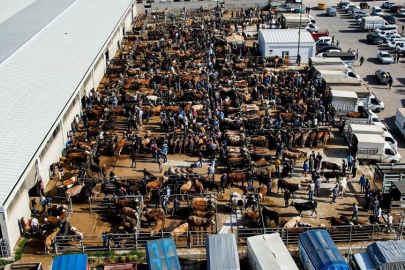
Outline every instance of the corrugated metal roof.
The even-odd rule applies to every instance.
[[[261,34],[265,43],[297,43],[298,45],[299,29],[262,29],[258,31],[260,36]],[[300,42],[303,43],[313,43],[315,42],[311,34],[307,31],[302,29],[301,31],[300,38]]]
[[[37,0],[0,0],[0,5],[1,9],[0,16],[0,23],[1,23],[30,5],[36,1]]]
[[[58,16],[76,0],[38,0],[6,20],[0,24],[0,64],[27,42],[43,28]]]
[[[21,48],[0,65],[1,96],[0,101],[0,155],[2,159],[0,163],[0,204],[4,205],[6,199],[32,159],[78,86],[124,14],[133,2],[132,0],[77,0],[72,6],[59,16],[56,20],[49,24]]]

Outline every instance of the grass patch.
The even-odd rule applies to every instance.
[[[25,246],[28,242],[28,241],[25,237],[20,244],[18,248],[15,253],[15,261],[16,261],[20,260]]]

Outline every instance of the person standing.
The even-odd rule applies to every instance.
[[[352,216],[350,220],[351,222],[355,217],[357,221],[358,219],[358,207],[356,203],[353,203],[353,212]]]
[[[272,179],[270,178],[267,183],[267,191],[266,196],[271,196],[272,183]]]
[[[290,178],[292,178],[293,177],[295,165],[293,160],[291,158],[290,163],[290,173],[291,171]]]
[[[284,194],[285,208],[288,208],[290,196],[290,191],[288,190],[286,190]]]
[[[300,66],[301,61],[301,57],[298,53],[297,58],[297,60],[296,61],[298,66]]]
[[[360,189],[360,193],[364,193],[365,192],[365,188],[366,180],[364,173],[360,178],[359,181]]]
[[[396,63],[399,63],[400,56],[400,52],[396,52],[397,56],[397,58],[395,59],[397,59]]]
[[[42,213],[45,213],[46,211],[46,199],[42,194],[40,198],[40,203],[42,207]]]
[[[276,171],[278,178],[280,175],[280,168],[281,162],[279,158],[277,157],[274,163],[275,165],[275,173]]]
[[[336,186],[332,189],[332,197],[333,195],[332,200],[330,203],[330,204],[335,203],[336,203],[336,199],[338,195],[338,190],[339,192],[338,187],[338,185],[334,185]]]
[[[306,177],[307,177],[308,167],[309,169],[308,162],[307,164],[308,160],[305,160],[303,166],[303,176]]]
[[[403,24],[402,27],[402,34],[404,34],[405,26]]]
[[[37,203],[35,198],[34,197],[31,201],[32,210],[32,214],[35,216],[37,212]]]
[[[39,184],[40,189],[40,193],[43,197],[45,195],[44,190],[45,186],[44,188],[44,183],[42,179],[40,179]]]
[[[377,221],[378,219],[378,222],[380,222],[381,214],[382,216],[382,211],[380,206],[378,206],[377,210],[375,212],[375,216],[374,216]]]
[[[163,171],[163,167],[162,166],[163,162],[163,158],[161,156],[158,160],[159,169],[159,173],[162,173]]]
[[[393,80],[391,75],[388,80],[389,89],[391,89],[392,88]]]
[[[51,207],[52,199],[52,198],[48,192],[48,194],[46,198],[46,202],[48,206],[49,209]]]
[[[208,179],[212,173],[212,176],[215,172],[215,167],[211,166],[209,166],[208,169]]]
[[[357,49],[355,55],[355,60],[358,60],[359,54],[359,49]]]
[[[135,152],[133,151],[131,154],[132,163],[131,164],[131,168],[136,168],[137,160],[137,156]]]
[[[103,177],[103,181],[106,182],[107,181],[107,177],[106,164],[103,164],[103,168],[102,166],[101,171]]]
[[[60,161],[57,166],[58,166],[59,178],[60,181],[64,175],[63,170],[63,165]]]
[[[364,62],[364,56],[361,56],[360,61],[360,66],[362,66]]]
[[[355,178],[357,173],[357,168],[358,170],[359,163],[357,159],[355,159],[353,160],[352,171],[352,178]]]
[[[166,195],[163,200],[162,205],[165,215],[167,215],[168,205],[168,198]]]
[[[338,48],[340,43],[338,39],[336,42],[336,45]]]
[[[321,182],[322,184],[322,179],[318,174],[318,176],[315,181],[315,189],[314,194],[315,196],[319,196],[320,192]]]
[[[332,39],[332,44],[336,43],[335,42],[335,36],[333,34]]]
[[[392,213],[388,213],[387,224],[387,231],[393,232],[392,231],[393,218],[391,214]]]
[[[343,158],[342,161],[342,166],[341,164],[342,170],[342,174],[345,175],[346,175],[346,169],[347,167],[346,162]]]
[[[27,225],[25,220],[23,216],[22,218],[21,216],[20,223],[22,234],[22,236],[26,236],[26,227]]]
[[[50,166],[50,175],[51,177],[55,177],[56,172],[55,174],[56,163],[52,163]]]
[[[313,196],[315,188],[315,183],[310,183],[307,190],[309,190],[308,199],[311,200],[313,199]]]
[[[38,219],[34,216],[31,220],[31,235],[32,235],[37,233],[39,228],[39,224]]]
[[[202,167],[202,162],[203,156],[201,151],[199,151],[198,158],[197,168],[198,167],[202,168],[200,167]]]
[[[227,183],[227,175],[225,172],[221,177],[220,179],[221,185],[222,190],[225,192],[225,190]]]

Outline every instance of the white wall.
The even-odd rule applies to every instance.
[[[272,56],[276,56],[282,57],[282,52],[284,51],[288,51],[289,53],[290,58],[290,62],[293,63],[297,60],[296,59],[298,52],[298,44],[267,44],[261,48],[262,56],[265,52],[265,57]],[[304,43],[300,43],[300,47],[301,63],[308,63],[309,61],[309,57],[315,56],[314,55],[315,50],[314,48],[315,44]],[[269,55],[269,50],[270,50],[274,51],[270,54]],[[265,50],[263,53],[263,49],[265,49]]]
[[[93,79],[93,75],[91,71],[88,76],[85,80],[83,85],[84,85],[83,91],[84,90],[86,92],[86,96],[88,96],[91,89],[95,88],[94,86]],[[84,93],[81,94],[84,95]]]
[[[100,57],[95,65],[94,70],[93,77],[94,75],[94,80],[95,88],[97,88],[105,73],[105,66],[104,55],[100,55]]]
[[[62,123],[62,128],[61,133],[63,137],[63,142],[65,142],[68,140],[67,135],[67,133],[70,129],[71,131],[71,122],[73,122],[75,116],[78,114],[80,115],[80,104],[79,95],[76,95],[75,99],[72,102],[68,110],[63,118]],[[65,146],[64,144],[63,148]]]

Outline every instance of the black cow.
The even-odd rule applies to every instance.
[[[302,203],[297,203],[293,200],[291,204],[293,206],[294,206],[297,211],[298,211],[300,217],[303,211],[308,211],[312,210],[312,212],[311,217],[315,211],[316,215],[317,214],[317,210],[316,212],[317,206],[317,202],[315,201],[310,201]]]
[[[294,192],[298,190],[301,190],[302,188],[300,184],[296,184],[290,183],[288,181],[281,179],[278,180],[277,191],[277,195],[279,191],[279,189],[282,189],[283,193],[285,190],[289,190],[292,195],[294,195]]]
[[[323,161],[322,160],[321,166],[321,170],[322,172],[325,168],[333,171],[340,171],[342,170],[341,166],[337,165],[339,164]]]
[[[328,171],[330,172],[325,172],[322,174],[325,178],[327,182],[328,183],[329,183],[329,179],[334,178],[336,178],[337,181],[339,177],[344,177],[344,176],[341,172],[337,172],[331,171],[333,172]]]
[[[269,209],[268,207],[264,206],[262,210],[262,214],[264,221],[265,227],[271,227],[271,220],[273,220],[278,228],[279,222],[279,214],[276,212]]]

